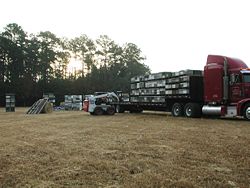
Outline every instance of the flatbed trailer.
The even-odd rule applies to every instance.
[[[176,72],[161,72],[148,75],[138,76],[131,78],[131,87],[129,101],[122,100],[122,96],[118,101],[108,101],[108,103],[112,108],[121,113],[125,111],[134,112],[142,112],[143,110],[166,111],[171,112],[173,116],[200,117],[203,115],[209,116],[234,117],[243,117],[247,120],[250,120],[250,68],[242,61],[236,58],[232,58],[224,56],[214,55],[208,55],[206,64],[204,67],[204,71],[198,70],[183,70]],[[87,100],[86,103],[92,111],[96,107],[95,100],[88,102]]]
[[[122,113],[126,111],[128,111],[132,113],[138,113],[143,111],[144,110],[162,111],[166,111],[168,106],[164,103],[144,103],[126,102],[113,102],[115,103],[111,103],[116,106],[116,112],[118,113]]]
[[[121,113],[128,111],[132,113],[138,113],[144,110],[161,111],[171,112],[175,116],[183,116],[183,110],[186,104],[198,106],[200,107],[194,107],[200,109],[203,104],[203,80],[202,71],[187,70],[173,73],[168,72],[166,73],[159,73],[155,74],[149,78],[149,76],[140,77],[139,79],[136,78],[132,79],[131,86],[131,90],[130,94],[129,101],[122,101],[122,96],[120,102],[113,102],[112,105],[114,105],[116,109],[116,112]],[[200,116],[202,110],[195,110],[195,114],[192,115],[192,117]],[[161,102],[156,102],[155,99],[161,100]],[[161,85],[157,85],[157,83],[162,83]],[[164,93],[160,92],[164,89]],[[135,84],[139,87],[134,87]],[[162,86],[163,82],[165,86]]]
[[[203,104],[202,102],[196,102],[186,99],[185,100],[179,99],[180,100],[172,99],[164,103],[156,103],[136,102],[112,102],[111,105],[115,106],[116,112],[119,113],[123,113],[127,111],[131,113],[140,113],[144,111],[144,110],[153,111],[158,111],[171,112],[173,116],[181,116],[185,115],[183,110],[188,107],[193,109],[193,114],[188,115],[191,117],[200,117],[201,115],[201,108]]]
[[[215,55],[208,55],[206,64],[202,72],[194,70],[187,70],[176,72],[165,72],[142,76],[138,76],[131,79],[130,101],[113,103],[116,108],[116,111],[121,113],[125,111],[136,112],[141,112],[144,110],[155,110],[171,112],[173,116],[200,117],[203,115],[210,116],[233,117],[243,117],[247,120],[250,120],[250,70],[246,64],[239,59]]]

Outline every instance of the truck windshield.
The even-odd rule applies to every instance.
[[[243,81],[246,83],[250,83],[250,74],[244,74],[243,77]]]

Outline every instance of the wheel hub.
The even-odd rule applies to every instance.
[[[248,119],[250,119],[250,108],[249,106],[246,110],[245,114],[246,113],[247,120]]]
[[[177,106],[174,111],[176,115],[178,115],[180,110]]]
[[[186,114],[187,116],[191,116],[192,112],[192,111],[190,107],[189,106],[186,110]]]

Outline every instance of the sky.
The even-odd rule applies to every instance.
[[[141,50],[146,59],[144,63],[149,66],[152,72],[171,71],[177,71],[187,69],[193,69],[202,70],[206,62],[207,55],[210,54],[222,55],[239,58],[250,66],[250,6],[248,0],[21,0],[0,0],[1,9],[0,14],[0,32],[8,23],[18,23],[27,33],[37,33],[41,31],[51,31],[59,37],[64,37],[73,38],[85,34],[94,40],[101,35],[107,35],[116,42],[121,45],[127,42],[135,43]]]

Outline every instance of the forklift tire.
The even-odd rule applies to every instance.
[[[124,113],[125,112],[124,108],[119,105],[116,105],[116,112],[119,113]]]
[[[102,108],[100,107],[96,107],[93,113],[95,114],[93,115],[103,115],[104,112]]]
[[[108,107],[106,112],[108,116],[109,115],[114,115],[115,113],[115,108],[113,107]]]

